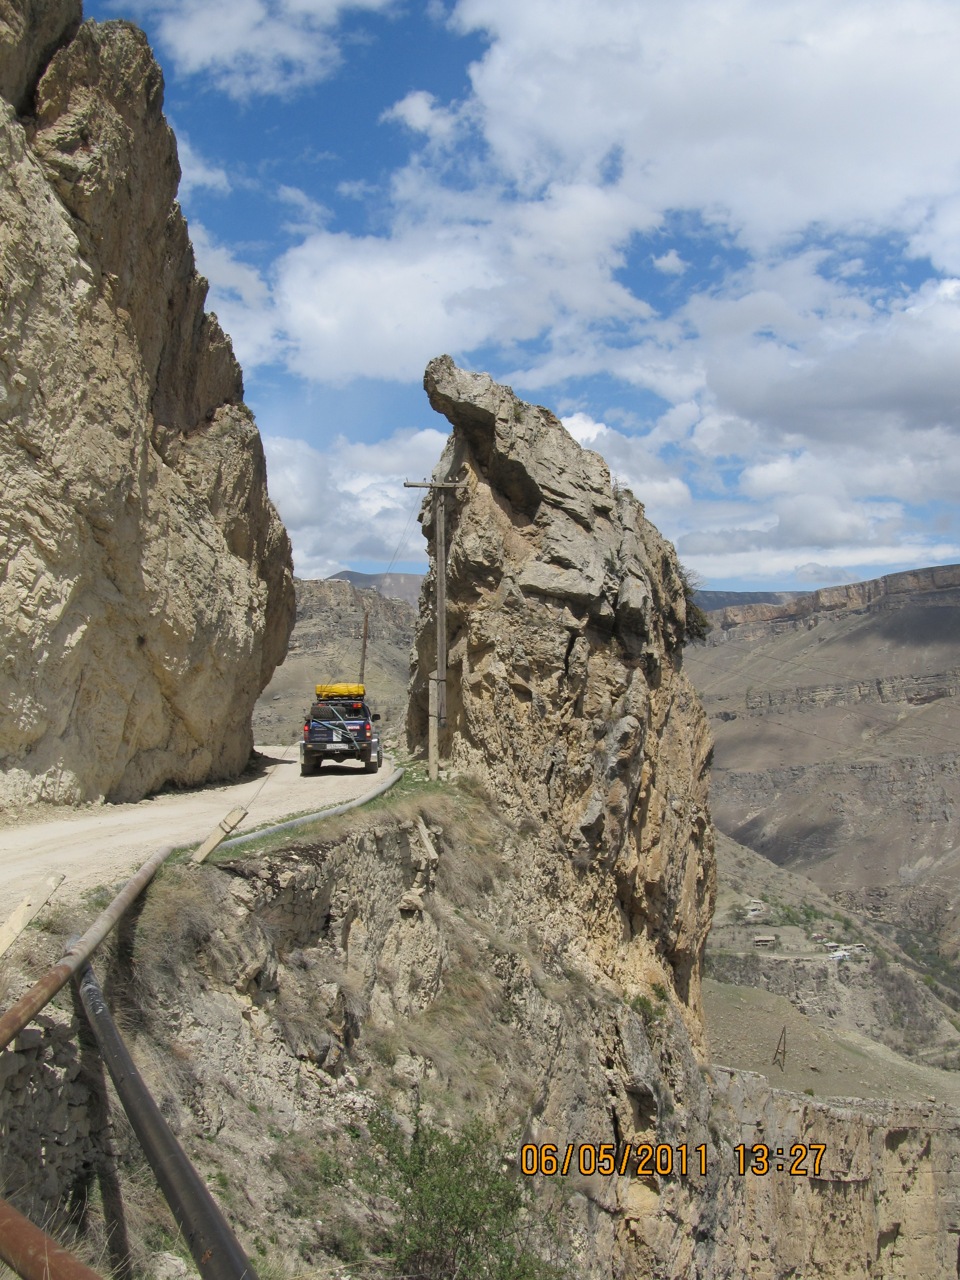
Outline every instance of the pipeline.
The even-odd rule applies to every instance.
[[[86,962],[153,877],[161,865],[173,853],[173,846],[165,846],[152,855],[130,879],[119,893],[82,936],[70,945],[59,962],[45,973],[29,991],[0,1017],[0,1050],[4,1049]]]
[[[398,767],[389,778],[373,791],[360,798],[323,810],[259,829],[253,832],[223,841],[218,847],[220,851],[250,843],[277,832],[289,830],[343,813],[366,804],[377,798],[395,785],[404,776],[405,770]]]
[[[86,1015],[121,1102],[162,1191],[187,1242],[203,1280],[258,1280],[257,1275],[209,1191],[172,1133],[148,1090],[119,1034],[92,969],[87,964],[75,980]]]
[[[0,1198],[0,1260],[24,1280],[102,1280],[98,1274],[80,1262],[6,1202]]]

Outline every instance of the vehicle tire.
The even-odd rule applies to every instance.
[[[380,762],[378,758],[372,758],[370,747],[362,752],[361,758],[364,766],[365,773],[375,774],[378,771]]]
[[[301,760],[300,765],[300,770],[301,776],[310,776],[315,772],[317,763],[312,758],[304,756]]]

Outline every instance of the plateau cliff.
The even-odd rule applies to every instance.
[[[241,372],[215,317],[204,312],[206,282],[197,274],[184,218],[175,200],[179,174],[175,140],[162,115],[163,79],[142,33],[126,22],[82,23],[79,0],[11,0],[0,7],[0,421],[0,623],[4,652],[0,675],[0,805],[10,808],[39,800],[136,799],[166,783],[191,784],[239,772],[250,754],[252,704],[285,654],[294,608],[289,541],[267,494],[265,464],[258,432],[243,399]]]
[[[710,613],[713,628],[704,646],[689,654],[688,672],[702,695],[716,743],[712,783],[712,812],[720,830],[779,864],[800,867],[824,889],[870,919],[887,922],[917,959],[939,952],[952,988],[960,993],[960,971],[947,972],[960,947],[957,904],[955,818],[960,799],[960,742],[956,730],[956,705],[960,690],[960,566],[946,564],[818,591],[785,604],[740,606]]]

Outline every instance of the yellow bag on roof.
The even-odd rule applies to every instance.
[[[330,684],[316,684],[316,699],[323,700],[342,698],[364,699],[365,695],[365,685],[358,683],[334,683]]]

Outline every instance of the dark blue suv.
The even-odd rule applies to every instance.
[[[376,773],[382,764],[383,755],[379,732],[379,714],[372,714],[364,699],[349,697],[331,697],[314,702],[304,722],[300,754],[301,774],[307,776],[317,771],[325,760],[341,761],[348,759],[360,759],[367,773]]]

